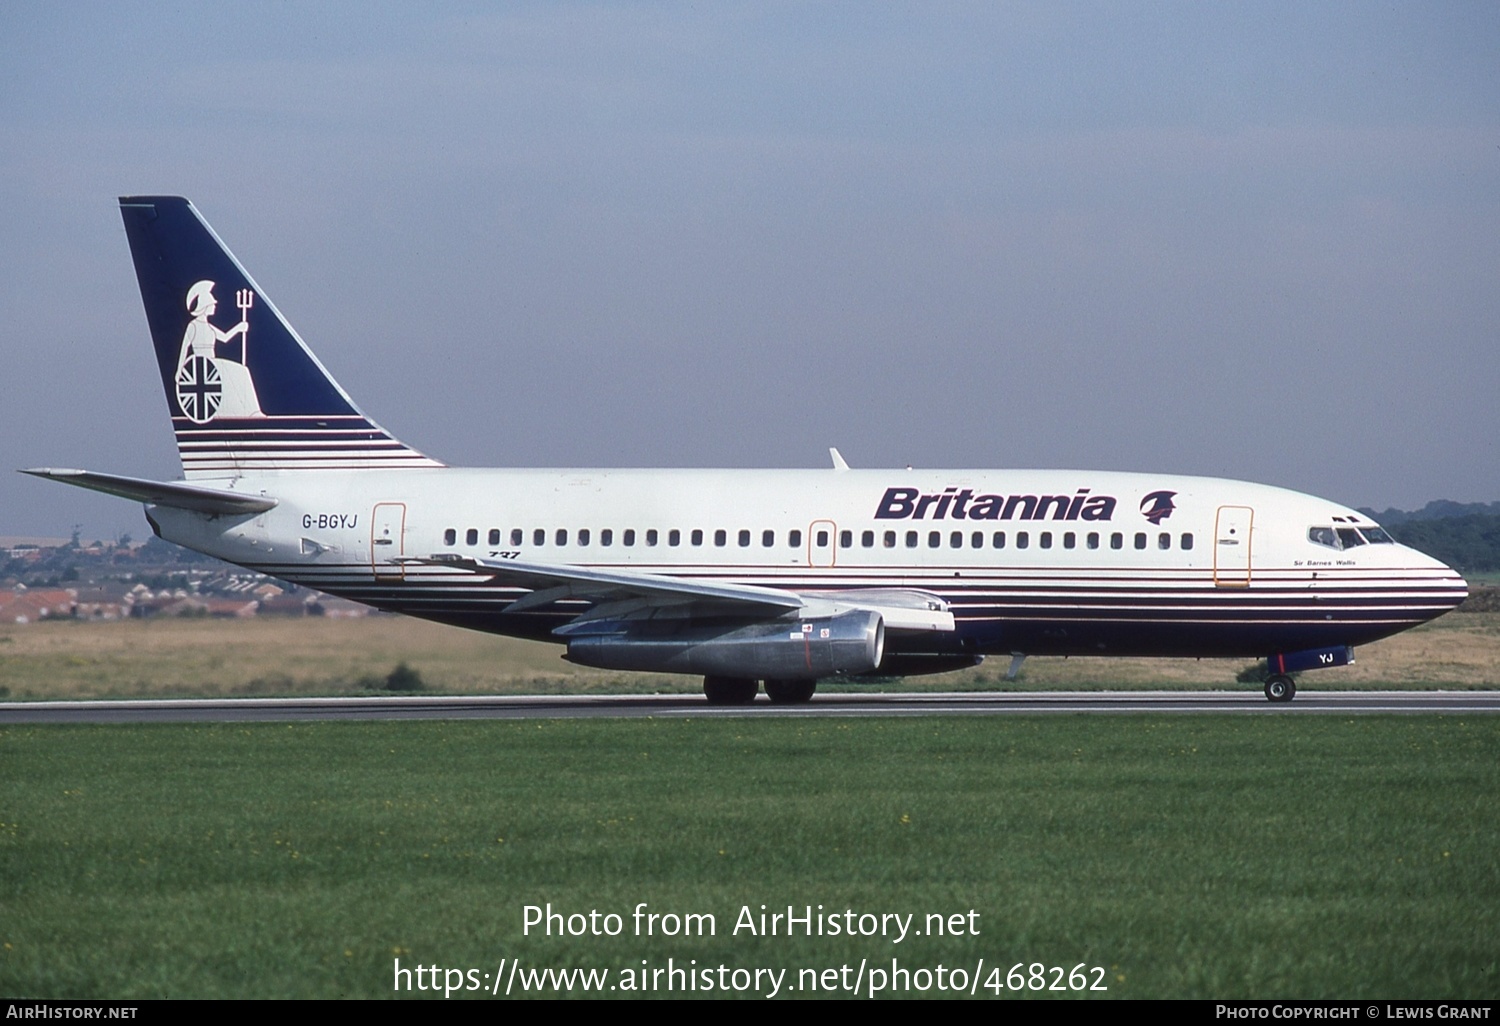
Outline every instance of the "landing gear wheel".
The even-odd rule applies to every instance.
[[[758,688],[757,680],[715,676],[705,676],[704,681],[704,693],[710,705],[749,705],[754,701]]]
[[[783,705],[808,703],[815,692],[816,680],[768,680],[764,681],[764,689],[772,704]]]
[[[1296,691],[1295,684],[1291,677],[1284,675],[1274,675],[1266,680],[1264,690],[1267,699],[1272,702],[1289,702],[1294,698]]]

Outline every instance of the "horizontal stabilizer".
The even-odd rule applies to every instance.
[[[277,506],[277,500],[260,495],[253,495],[177,482],[162,482],[91,472],[77,469],[33,468],[21,472],[145,503],[211,514],[251,514],[263,512]]]

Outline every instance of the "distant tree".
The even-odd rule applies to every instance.
[[[1500,514],[1472,514],[1472,515],[1408,521],[1387,528],[1396,540],[1443,561],[1461,572],[1482,572],[1500,570]]]

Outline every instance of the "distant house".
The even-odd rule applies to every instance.
[[[313,602],[309,604],[308,611],[310,615],[316,615],[335,619],[362,618],[376,611],[371,607],[355,601],[322,594],[318,594]]]
[[[44,619],[73,617],[76,604],[76,592],[64,589],[26,589],[0,593],[0,623],[28,624]]]
[[[130,616],[131,601],[127,588],[122,582],[106,582],[101,584],[82,586],[76,589],[77,599],[74,614],[79,619],[112,621]]]
[[[299,617],[309,615],[308,605],[315,600],[312,594],[296,595],[280,594],[278,588],[278,594],[263,597],[259,601],[259,611],[261,615],[295,616]]]
[[[202,603],[206,605],[208,615],[217,618],[249,618],[257,615],[258,605],[257,601],[237,598],[221,598],[211,597],[204,599],[189,599],[184,601]]]

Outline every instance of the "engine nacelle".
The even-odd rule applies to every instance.
[[[879,612],[857,610],[830,617],[751,624],[711,625],[649,621],[629,625],[617,624],[618,632],[570,637],[565,658],[580,665],[617,670],[684,673],[754,679],[797,680],[867,673],[878,667],[884,651],[884,625]]]

